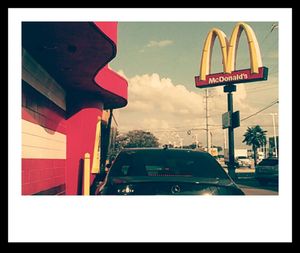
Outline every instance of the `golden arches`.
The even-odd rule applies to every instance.
[[[208,34],[203,48],[200,69],[200,80],[206,80],[206,75],[210,74],[211,64],[212,49],[214,45],[215,38],[218,37],[220,44],[222,53],[223,63],[223,69],[224,73],[230,73],[235,70],[236,60],[237,48],[242,31],[245,31],[247,38],[250,55],[250,59],[251,69],[252,73],[259,73],[258,67],[262,67],[262,63],[260,51],[258,43],[254,32],[250,26],[245,23],[237,23],[234,28],[229,43],[224,32],[217,28],[213,28]]]
[[[224,32],[217,28],[213,28],[208,34],[203,48],[201,61],[200,74],[200,79],[205,81],[206,75],[210,73],[211,65],[211,61],[212,51],[216,37],[218,37],[221,48],[223,60],[223,67],[225,74],[228,70],[226,69],[227,65],[227,61],[228,51],[227,53],[228,47],[228,41]]]
[[[254,32],[250,26],[245,23],[238,23],[235,27],[232,33],[229,44],[228,55],[228,61],[227,63],[232,72],[233,71],[235,70],[236,59],[237,47],[242,31],[245,31],[247,38],[249,51],[250,53],[250,57],[251,69],[252,73],[258,73],[258,67],[262,67],[262,63],[260,51],[256,37]]]

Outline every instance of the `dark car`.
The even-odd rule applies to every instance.
[[[116,158],[109,171],[102,185],[97,189],[96,194],[103,195],[245,195],[227,174],[215,159],[208,153],[204,152],[182,149],[152,148],[137,148],[135,149],[123,149]]]
[[[255,177],[259,182],[261,185],[265,185],[269,183],[279,184],[278,183],[278,158],[266,158],[259,162],[255,169]]]

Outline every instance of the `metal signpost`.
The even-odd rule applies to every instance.
[[[227,92],[228,112],[227,112],[230,116],[229,120],[228,124],[229,123],[227,127],[223,125],[223,128],[228,128],[228,145],[229,157],[229,161],[227,165],[228,167],[228,173],[234,180],[235,178],[235,165],[234,146],[234,133],[233,116],[233,97],[232,92],[235,92],[236,90],[236,86],[234,85],[227,85],[229,86],[224,86],[224,92]]]

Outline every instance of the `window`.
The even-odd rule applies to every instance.
[[[110,176],[182,176],[216,178],[227,178],[227,175],[217,161],[213,157],[206,153],[197,152],[166,150],[138,150],[136,151],[122,152],[117,158],[110,171]]]

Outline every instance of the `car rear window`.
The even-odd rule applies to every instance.
[[[258,165],[263,166],[273,166],[278,165],[278,160],[276,159],[265,159],[261,161]]]
[[[114,177],[121,176],[188,176],[214,178],[227,178],[227,175],[220,165],[213,157],[206,153],[196,152],[176,152],[168,150],[153,150],[149,151],[133,151],[123,152],[118,156],[111,169],[109,175]]]

